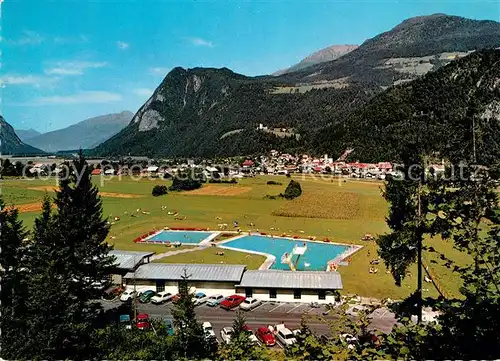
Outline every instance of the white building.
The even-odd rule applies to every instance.
[[[296,272],[281,270],[249,270],[244,273],[240,283],[236,287],[237,293],[250,297],[254,297],[261,300],[268,301],[295,302],[304,302],[333,303],[335,300],[334,291],[339,290],[343,288],[340,273],[336,272],[318,271],[294,271]]]
[[[124,283],[123,276],[130,272],[134,272],[139,266],[150,262],[150,259],[154,252],[127,251],[113,250],[109,252],[109,256],[115,256],[114,269],[112,276],[111,275],[113,284],[118,284],[122,285]]]
[[[174,294],[178,293],[178,286],[185,272],[189,277],[189,284],[192,289],[209,295],[220,294],[227,296],[234,294],[238,294],[248,297],[253,297],[266,301],[291,302],[304,302],[333,303],[335,299],[335,291],[343,288],[340,274],[337,272],[317,271],[254,270],[246,270],[246,265],[204,264],[179,264],[147,263],[138,267],[136,271],[127,273],[123,278],[126,284],[130,287],[135,284],[136,289],[144,291],[150,289],[157,292],[166,291]]]
[[[177,264],[149,263],[141,266],[137,269],[135,273],[131,272],[125,275],[124,278],[127,285],[133,285],[135,279],[136,289],[143,290],[151,289],[157,292],[163,291],[167,291],[174,294],[178,293],[178,286],[185,272],[189,277],[189,282],[190,286],[198,291],[208,294],[223,294],[225,297],[235,293],[235,284],[239,283],[246,268],[244,265],[190,264]]]
[[[159,169],[159,167],[157,166],[151,166],[147,167],[146,171],[149,173],[157,173]]]

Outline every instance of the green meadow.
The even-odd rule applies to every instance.
[[[276,195],[285,190],[288,179],[283,176],[263,176],[240,179],[238,184],[205,184],[201,189],[189,192],[173,193],[154,198],[150,193],[155,184],[170,184],[163,179],[147,179],[135,180],[128,177],[107,178],[98,176],[94,180],[102,195],[104,214],[112,224],[108,240],[116,249],[129,250],[142,250],[160,253],[176,250],[159,245],[136,244],[131,241],[144,233],[166,227],[200,227],[218,230],[218,225],[226,223],[229,230],[233,230],[233,222],[237,220],[242,231],[252,230],[280,235],[284,234],[305,237],[312,236],[320,240],[327,238],[335,242],[359,244],[365,246],[353,256],[350,265],[340,267],[345,292],[369,297],[401,299],[411,293],[416,287],[416,267],[412,267],[401,287],[396,287],[392,278],[381,262],[377,267],[379,272],[370,275],[370,261],[377,258],[377,248],[374,242],[361,241],[361,237],[367,233],[375,235],[389,231],[384,221],[388,207],[381,195],[382,182],[324,177],[299,176],[294,178],[300,182],[303,190],[302,196],[292,201],[265,199],[265,195]],[[7,204],[14,205],[20,209],[20,216],[26,227],[31,227],[35,218],[39,213],[37,205],[45,195],[54,196],[52,186],[57,186],[55,179],[49,180],[30,180],[8,179],[1,182],[3,197]],[[453,248],[452,243],[430,238],[425,244],[434,247],[434,252],[424,251],[425,263],[447,296],[458,296],[459,278],[447,265],[443,255],[459,264],[465,264],[469,261],[467,256]],[[164,262],[220,263],[247,264],[250,269],[258,268],[263,259],[240,252],[225,252],[224,256],[215,255],[217,248],[209,248],[167,257],[159,261]],[[424,283],[424,296],[437,296],[437,291],[431,283]],[[269,180],[281,181],[282,185],[266,185]],[[169,212],[178,214],[169,216]]]

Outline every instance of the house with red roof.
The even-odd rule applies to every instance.
[[[384,173],[387,173],[392,171],[393,167],[391,163],[389,162],[378,162],[376,166],[378,170]]]
[[[250,167],[254,166],[254,162],[251,160],[245,160],[242,164],[243,167]]]

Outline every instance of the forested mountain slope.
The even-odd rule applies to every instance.
[[[197,68],[189,69],[175,68],[167,76],[151,97],[136,114],[130,124],[118,134],[95,149],[96,153],[106,155],[132,154],[136,155],[199,156],[231,155],[255,153],[271,147],[280,148],[298,147],[303,143],[300,139],[308,134],[312,129],[329,124],[332,114],[346,114],[369,97],[369,91],[356,86],[343,89],[312,90],[304,93],[275,93],[274,89],[280,86],[280,82],[264,79],[246,77],[226,69]],[[277,127],[293,128],[301,137],[280,138],[268,133],[255,130],[260,123],[270,128]]]
[[[0,118],[0,137],[1,145],[0,150],[2,154],[7,155],[26,155],[43,154],[44,152],[39,149],[33,147],[22,142],[16,134],[12,126],[8,123],[5,120],[1,115]]]
[[[475,131],[478,162],[485,163],[499,162],[500,156],[500,50],[488,50],[474,53],[410,83],[393,87],[385,92],[376,96],[346,117],[339,118],[331,125],[318,132],[311,147],[319,151],[339,154],[348,147],[355,148],[350,158],[365,161],[392,160],[400,160],[403,153],[411,147],[417,147],[427,154],[435,154],[445,157],[458,156],[467,149],[471,151],[473,144],[473,128]]]

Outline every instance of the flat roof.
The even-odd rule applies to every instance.
[[[206,264],[177,264],[155,263],[148,263],[138,267],[135,273],[131,272],[127,273],[124,277],[126,279],[131,279],[135,277],[137,279],[145,279],[156,280],[154,279],[180,281],[185,271],[190,276],[188,281],[209,281],[232,282],[240,282],[246,268],[245,265]]]
[[[327,290],[342,289],[343,287],[340,273],[336,272],[318,271],[297,271],[271,270],[251,270],[244,273],[240,283],[237,287],[261,288],[312,289],[322,289]]]
[[[140,263],[141,263],[144,258],[152,256],[154,252],[129,251],[116,250],[112,250],[108,254],[116,257],[115,266],[120,269],[132,270]]]

